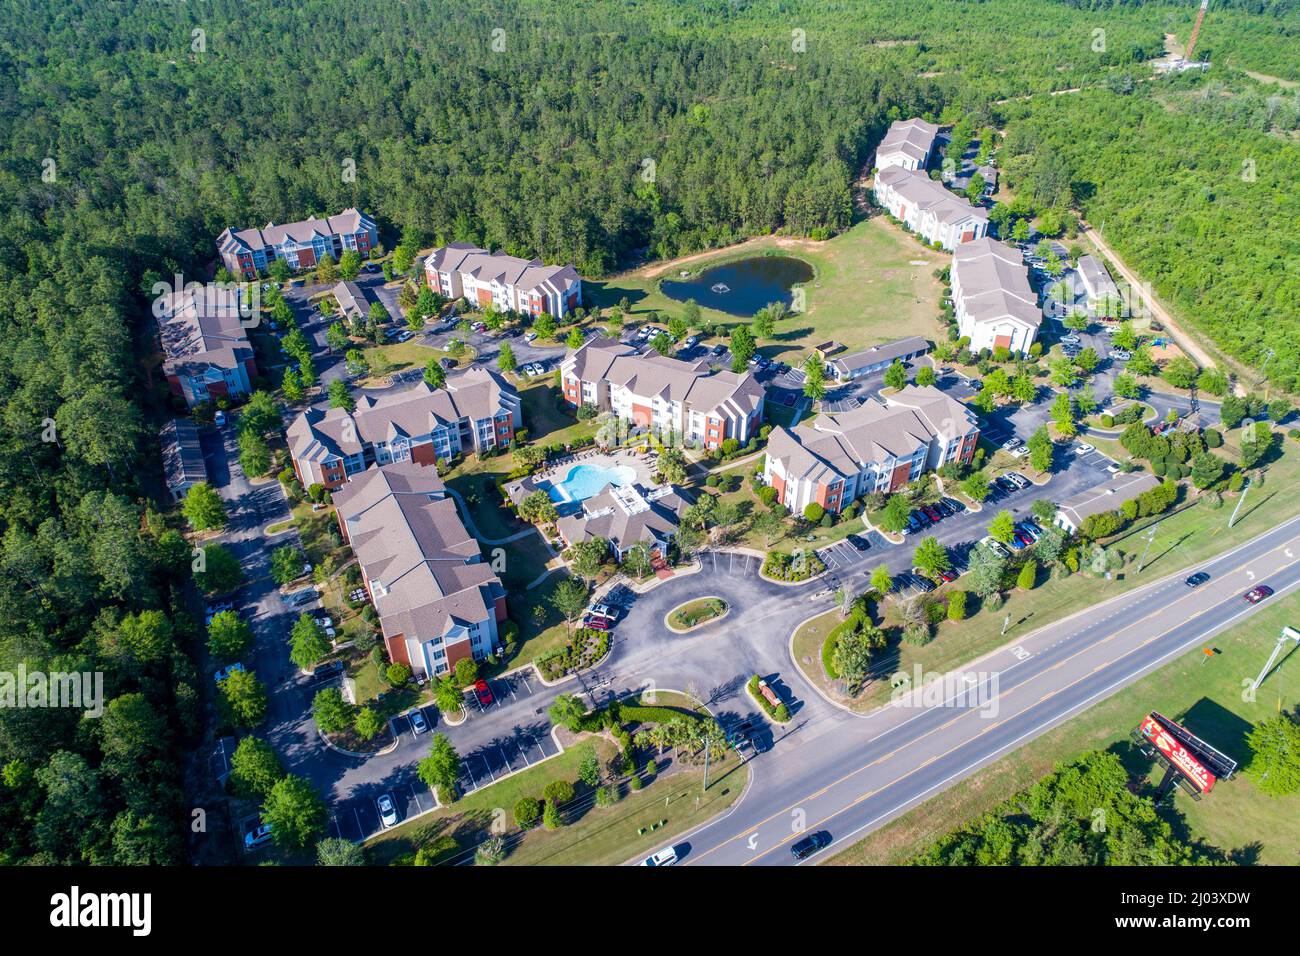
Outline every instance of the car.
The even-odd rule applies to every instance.
[[[913,568],[907,582],[908,586],[927,593],[936,590],[936,584],[918,568]]]
[[[477,332],[484,332],[487,327],[485,323],[481,321],[476,321],[471,326],[472,331]]]
[[[1004,443],[1002,447],[1007,450],[1010,450],[1021,446],[1023,442],[1020,438],[1013,436]]]
[[[641,866],[656,867],[670,866],[678,863],[678,855],[673,847],[668,847],[653,854],[643,860],[640,864]]]
[[[1076,345],[1081,343],[1080,337],[1076,334],[1068,334],[1060,338],[1061,343],[1064,344]]]
[[[401,332],[397,337],[397,342],[405,342],[413,338],[414,332],[408,329]]]
[[[1209,581],[1211,576],[1206,572],[1201,571],[1193,574],[1186,579],[1186,585],[1191,588],[1195,588]]]
[[[956,514],[964,513],[966,509],[965,505],[958,500],[951,498],[943,498],[942,502]]]
[[[943,518],[951,517],[955,512],[942,498],[932,506],[940,515]]]
[[[1020,489],[1012,482],[1003,476],[997,476],[990,484],[1005,494],[1010,494]]]
[[[748,361],[748,365],[756,367],[758,364],[760,357],[756,355],[752,355]]]
[[[714,356],[721,356],[728,350],[725,344],[716,344],[711,351]]]
[[[644,339],[648,337],[650,333],[650,328],[645,326],[638,328],[635,334],[635,338]]]
[[[1106,467],[1106,471],[1110,474],[1114,475],[1120,473],[1121,469],[1122,470],[1118,463],[1113,462]]]
[[[947,569],[939,572],[940,579],[945,583],[949,583],[957,579],[959,573],[954,569]]]
[[[1006,477],[1021,489],[1028,487],[1030,483],[1026,477],[1016,472],[1007,472]]]
[[[1013,535],[1009,543],[1012,549],[1017,551],[1025,549],[1029,543],[1027,538],[1018,533]]]
[[[244,667],[242,663],[237,662],[218,670],[214,674],[214,682],[219,683],[236,671],[243,671]]]
[[[332,628],[334,624],[332,618],[328,615],[322,615],[314,618],[316,624],[323,628]]]
[[[603,631],[609,630],[611,626],[610,621],[604,617],[588,616],[583,620],[583,626],[592,629]]]
[[[869,541],[865,538],[857,534],[849,534],[846,539],[850,545],[860,552],[869,550],[871,546]]]
[[[818,831],[792,844],[791,849],[792,854],[796,860],[804,860],[829,845],[831,841],[830,833],[823,831]]]
[[[602,603],[592,604],[589,610],[589,614],[609,619],[616,617],[616,613],[612,607]]]
[[[538,336],[537,332],[533,330],[530,330],[524,334],[524,340],[527,342],[531,342],[535,340]]]
[[[683,344],[687,348],[694,348],[699,342],[699,338],[695,335],[690,335]]]
[[[1086,442],[1077,442],[1077,452],[1086,454],[1094,452],[1096,450],[1094,446]]]
[[[386,793],[377,798],[376,805],[380,816],[381,822],[386,829],[396,825],[398,821],[398,817],[396,807],[391,794]]]
[[[481,707],[488,707],[494,702],[494,698],[490,689],[486,681],[480,678],[473,685],[476,696]]]
[[[214,424],[219,427],[226,425],[226,417],[224,411],[220,410],[217,410],[214,415]]]
[[[453,359],[445,357],[440,360],[440,363],[444,369],[450,369],[455,367],[456,363]]]
[[[1001,543],[990,536],[985,536],[978,544],[998,555],[1004,557],[1010,557],[1008,549]]]
[[[912,512],[912,516],[916,518],[920,526],[924,528],[933,523],[929,516],[919,509]]]
[[[272,839],[272,828],[270,823],[258,823],[260,824],[245,834],[245,846],[246,850],[251,850],[266,844]]]
[[[1273,594],[1274,592],[1272,588],[1266,585],[1260,585],[1251,589],[1243,596],[1246,601],[1251,604],[1257,604]]]
[[[293,593],[287,597],[287,603],[294,607],[302,607],[318,599],[319,595],[314,587],[309,587]]]
[[[341,673],[345,670],[345,665],[343,661],[339,659],[334,659],[316,666],[312,673],[312,683],[318,683],[331,678]]]
[[[921,510],[930,518],[932,522],[939,522],[944,516],[936,507],[927,505],[928,506],[923,506]]]

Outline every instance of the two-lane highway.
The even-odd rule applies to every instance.
[[[777,766],[754,768],[765,780],[731,814],[688,835],[686,864],[789,865],[795,862],[788,847],[804,833],[828,830],[839,847],[893,818],[1178,655],[1205,642],[1255,609],[1241,597],[1253,585],[1268,583],[1280,596],[1300,585],[1300,518],[1296,518],[1217,558],[1146,585],[1042,629],[931,685],[927,677],[888,707],[802,747],[807,766]],[[1210,582],[1192,590],[1184,580],[1195,569],[1209,572]],[[834,848],[814,858],[828,859]]]

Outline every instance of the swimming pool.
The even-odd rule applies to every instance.
[[[573,466],[563,480],[558,482],[550,481],[542,483],[552,500],[558,503],[579,502],[596,495],[607,485],[612,484],[621,487],[633,484],[636,479],[635,469],[625,465],[606,466],[587,464]]]

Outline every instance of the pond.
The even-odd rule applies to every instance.
[[[693,299],[702,307],[710,308],[740,317],[750,317],[769,303],[780,301],[789,306],[792,301],[792,289],[795,285],[811,281],[814,276],[813,268],[803,260],[784,256],[762,256],[723,264],[706,270],[691,278],[676,280],[665,279],[660,283],[661,292],[678,301]]]

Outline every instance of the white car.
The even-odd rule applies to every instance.
[[[377,805],[381,821],[385,828],[388,828],[396,825],[398,821],[397,811],[391,794],[385,793],[378,798]]]
[[[640,865],[650,867],[660,867],[673,865],[679,860],[674,847],[669,847],[659,851],[643,860]]]
[[[422,711],[418,709],[410,712],[410,719],[413,731],[416,735],[428,731],[428,723]]]
[[[414,334],[411,330],[404,330],[397,337],[397,342],[405,342],[412,338]]]
[[[272,834],[271,824],[267,823],[262,823],[245,834],[245,847],[247,851],[263,845],[270,841]]]
[[[1079,442],[1077,446],[1079,453],[1090,453],[1095,451],[1095,446],[1085,442]]]
[[[315,618],[315,623],[324,628],[332,628],[334,623],[331,617],[327,615],[323,615]]]
[[[588,612],[591,615],[607,618],[612,618],[616,616],[612,608],[604,604],[599,603],[591,605]]]
[[[1107,466],[1106,470],[1110,475],[1119,474],[1122,470],[1117,463],[1112,462],[1111,464]]]
[[[537,332],[533,330],[529,330],[524,336],[524,340],[527,342],[531,342],[535,340],[538,336]]]

